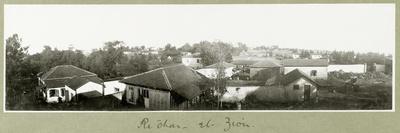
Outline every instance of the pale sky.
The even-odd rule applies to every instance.
[[[357,52],[377,52],[389,54],[394,54],[395,38],[395,4],[389,4],[268,4],[251,5],[5,5],[4,13],[5,19],[5,39],[16,33],[22,38],[24,46],[30,46],[29,53],[41,52],[44,45],[65,49],[71,44],[76,48],[86,51],[103,46],[104,42],[116,40],[124,41],[129,46],[163,47],[166,43],[170,43],[178,47],[186,43],[196,43],[203,40],[214,41],[218,40],[233,43],[242,42],[251,47],[276,45],[286,48],[297,48],[327,50],[353,50]]]

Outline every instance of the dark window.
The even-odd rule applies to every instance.
[[[316,70],[312,70],[310,74],[310,76],[317,76],[317,71]]]
[[[200,63],[200,59],[197,59],[197,63]]]
[[[300,88],[300,86],[298,85],[293,85],[293,90],[299,90]]]
[[[115,92],[119,92],[119,88],[114,88],[115,90]]]
[[[56,90],[49,90],[49,93],[50,97],[57,97],[56,92]]]
[[[65,96],[65,89],[63,87],[61,90],[61,96]]]
[[[143,95],[145,98],[149,98],[149,90],[143,90]]]

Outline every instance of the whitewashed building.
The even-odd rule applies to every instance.
[[[328,73],[328,60],[326,59],[286,59],[288,60],[283,60],[282,62],[284,69],[284,74],[286,74],[296,69],[298,69],[313,79],[327,79]]]
[[[332,64],[328,65],[328,72],[341,71],[347,73],[366,73],[367,71],[367,64]]]
[[[201,62],[201,58],[198,56],[201,54],[197,53],[191,54],[189,52],[189,54],[182,56],[181,61],[183,62],[180,62],[186,66],[196,69],[201,68],[202,66]]]
[[[125,91],[126,87],[126,84],[120,82],[120,80],[112,80],[110,81],[105,81],[104,84],[104,95],[112,95],[117,98],[117,99],[122,100],[122,96],[124,91]]]
[[[78,93],[87,91],[88,89],[81,83],[86,83],[87,80],[96,82],[97,83],[101,84],[101,79],[97,77],[97,75],[93,73],[77,67],[72,65],[61,65],[52,68],[48,71],[42,74],[43,75],[38,75],[39,86],[42,86],[40,90],[38,90],[42,95],[42,96],[47,103],[55,103],[68,101],[72,100],[70,99],[77,94],[75,91],[78,90]],[[71,83],[68,87],[67,84],[72,81],[71,80],[71,79],[75,79],[78,77],[83,80],[79,82],[79,86],[75,86],[71,88]],[[75,88],[78,87],[80,88]],[[76,89],[71,89],[74,88]]]
[[[216,79],[218,74],[218,63],[216,63],[205,67],[201,69],[195,70],[198,72],[202,74],[208,78],[212,79]],[[222,61],[221,66],[224,70],[225,79],[226,78],[230,78],[234,73],[235,75],[234,68],[237,66],[231,63],[223,62]]]

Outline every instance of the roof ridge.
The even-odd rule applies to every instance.
[[[172,87],[168,78],[166,74],[164,68],[162,71],[162,75],[164,79],[169,90],[172,90]]]
[[[42,78],[42,80],[48,79],[46,78],[49,77],[53,72],[54,74],[54,71],[61,65],[57,65],[59,66],[56,66],[50,69],[49,73],[47,73],[49,74],[45,73],[45,77]]]
[[[148,71],[134,75],[125,77],[122,78],[125,79],[138,76],[146,74],[154,71],[161,70],[167,68],[178,66],[182,65],[184,64],[178,64],[174,65],[168,66],[158,68]]]
[[[83,70],[84,71],[94,75],[98,75],[94,73],[89,71],[82,68],[76,67],[78,66],[70,65],[68,65],[74,67],[74,68]]]
[[[46,80],[52,80],[65,79],[70,78],[68,79],[73,78],[77,76],[73,76],[71,77],[65,77],[59,78],[55,78],[43,79]],[[85,77],[98,76],[96,75],[86,75],[82,76],[78,76],[81,77]]]
[[[305,73],[297,68],[294,70],[296,70],[300,73],[303,75],[301,76],[303,76],[314,82],[317,82],[314,80]]]

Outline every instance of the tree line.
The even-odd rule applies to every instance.
[[[140,73],[167,65],[181,63],[181,59],[184,53],[199,53],[199,57],[202,59],[201,63],[205,66],[216,63],[221,60],[228,62],[232,62],[234,56],[238,56],[240,53],[249,49],[244,43],[239,43],[235,46],[231,43],[216,41],[212,42],[204,41],[192,44],[187,43],[178,48],[170,44],[166,44],[164,48],[155,50],[156,54],[151,53],[152,49],[141,46],[129,47],[122,41],[111,41],[104,43],[103,47],[97,49],[93,49],[90,53],[85,55],[82,50],[67,49],[69,50],[59,50],[50,46],[45,46],[41,52],[31,55],[27,53],[29,47],[21,47],[22,40],[16,33],[14,35],[6,39],[6,83],[8,87],[14,88],[16,87],[21,88],[21,84],[25,85],[30,84],[34,85],[37,81],[37,74],[41,72],[46,72],[51,68],[58,65],[73,65],[87,70],[97,74],[100,78],[105,79],[134,75]],[[392,61],[382,54],[374,53],[356,53],[352,51],[348,52],[340,51],[335,51],[324,54],[329,58],[331,63],[338,64],[353,64],[366,63],[370,64],[375,63],[391,66]],[[304,58],[315,52],[311,50],[287,49],[295,53],[301,53],[301,57]],[[272,49],[281,49],[274,45],[270,47],[261,46],[254,49],[269,51]]]

